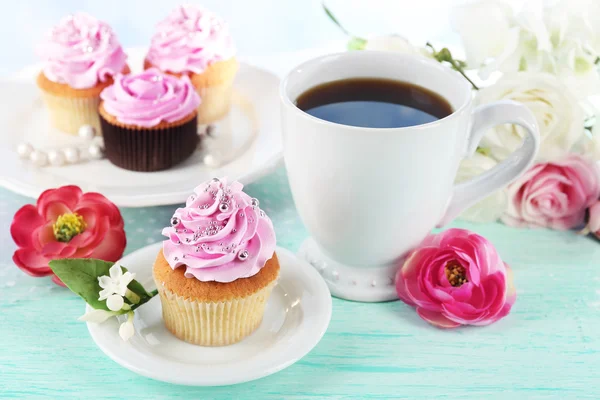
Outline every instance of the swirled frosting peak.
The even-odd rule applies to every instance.
[[[155,68],[151,68],[140,73],[126,75],[118,74],[113,84],[102,91],[100,95],[104,109],[122,123],[145,127],[157,126],[161,121],[174,122],[182,119],[196,110],[201,101],[199,96],[186,75],[180,78],[164,74]]]
[[[229,59],[235,55],[235,48],[226,23],[215,14],[205,9],[189,5],[184,5],[175,9],[163,20],[157,26],[156,32],[152,38],[147,60],[153,65],[164,71],[176,73],[184,73],[188,72],[201,73],[213,62]]]
[[[268,260],[273,256],[275,249],[275,235],[272,222],[259,207],[259,202],[242,191],[243,185],[238,182],[227,183],[226,179],[215,179],[200,185],[188,199],[184,208],[177,209],[171,220],[171,226],[163,229],[163,235],[169,238],[163,242],[164,256],[172,268],[186,267],[185,276],[189,278],[194,277],[201,281],[231,282],[237,279],[250,277],[258,273]]]
[[[126,64],[127,57],[112,30],[105,22],[100,21],[85,13],[77,13],[63,18],[45,37],[38,50],[39,55],[46,61],[43,72],[48,79],[54,82],[66,84],[76,89],[84,89],[96,86],[98,82],[104,82],[110,77],[122,71]]]

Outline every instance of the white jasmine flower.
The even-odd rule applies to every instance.
[[[127,320],[120,325],[119,332],[120,337],[125,341],[127,341],[132,337],[133,337],[135,333],[135,329],[133,324],[133,320],[134,314],[131,310],[127,315]]]
[[[115,316],[117,314],[115,312],[107,311],[99,309],[95,309],[88,312],[77,319],[81,321],[97,323],[101,323],[105,321],[111,317]]]
[[[119,311],[123,308],[124,304],[124,298],[118,294],[114,294],[109,296],[106,300],[106,304],[110,311]]]
[[[117,294],[121,296],[125,296],[128,284],[135,278],[135,273],[125,272],[124,274],[119,263],[115,263],[109,270],[109,276],[103,275],[105,276],[98,277],[99,286],[103,289],[99,293],[99,300],[106,300],[110,295]]]

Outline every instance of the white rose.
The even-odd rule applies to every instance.
[[[600,115],[596,115],[594,118],[594,124],[591,131],[585,131],[581,139],[577,144],[574,150],[578,153],[598,162],[600,162]]]
[[[480,78],[487,79],[495,71],[506,73],[521,71],[547,72],[558,76],[579,99],[600,91],[600,76],[594,63],[600,52],[600,30],[596,28],[600,23],[600,2],[585,0],[558,0],[545,7],[541,1],[525,1],[517,13],[506,1],[496,0],[484,0],[455,8],[451,17],[455,30],[460,34],[466,50],[468,66],[478,69]]]
[[[467,63],[470,67],[479,68],[479,74],[482,79],[487,79],[493,71],[510,72],[529,69],[543,70],[549,58],[545,56],[551,49],[550,36],[541,18],[542,10],[540,2],[527,2],[524,9],[518,15],[505,1],[491,0],[485,0],[454,8],[451,18],[454,28],[460,35],[465,47],[467,58]]]
[[[405,38],[399,35],[384,35],[380,36],[376,36],[369,38],[366,44],[365,49],[366,50],[389,51],[393,52],[408,53],[412,54],[417,52],[417,49]]]
[[[550,34],[552,45],[552,54],[553,68],[550,72],[555,73],[580,99],[596,93],[600,92],[600,76],[596,67],[595,62],[600,52],[600,31],[597,27],[600,22],[600,6],[597,2],[585,0],[562,0],[551,6],[546,8],[544,14],[544,22]]]
[[[506,190],[498,190],[461,213],[459,218],[465,220],[475,222],[492,222],[497,221],[504,212],[507,205],[507,197]],[[460,164],[455,183],[459,183],[470,179],[494,167],[497,163],[494,159],[479,153],[475,153],[472,157],[464,159]]]
[[[505,75],[496,83],[478,92],[476,99],[477,104],[484,104],[507,99],[522,103],[532,111],[538,123],[541,142],[537,160],[544,161],[556,159],[568,153],[581,138],[584,133],[584,112],[581,106],[567,88],[559,81],[557,77],[549,74],[526,72],[520,72]],[[519,147],[525,135],[523,129],[516,125],[506,124],[492,129],[485,134],[480,146],[488,149],[493,158],[502,160]]]
[[[418,54],[430,57],[432,56],[426,49],[417,47],[413,45],[404,37],[396,34],[388,35],[375,36],[368,39],[365,46],[364,50],[386,51],[410,54]]]

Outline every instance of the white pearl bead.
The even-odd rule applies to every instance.
[[[65,156],[61,151],[54,151],[54,150],[48,152],[48,158],[51,165],[56,166],[62,166],[64,165],[66,161]]]
[[[66,147],[68,148],[63,149],[63,152],[67,162],[71,164],[73,164],[79,162],[80,158],[79,149],[70,147]]]
[[[216,167],[220,165],[221,163],[221,153],[218,151],[214,151],[210,154],[206,154],[203,158],[203,163],[209,167]]]
[[[104,140],[102,136],[96,136],[91,143],[96,145],[102,149],[104,148]]]
[[[20,158],[25,159],[29,159],[30,156],[34,149],[32,145],[28,143],[20,143],[17,147],[17,152]]]
[[[88,149],[88,153],[90,158],[94,160],[97,160],[103,158],[103,152],[99,145],[93,144],[91,144]]]
[[[46,153],[44,151],[38,150],[33,150],[31,153],[29,158],[31,162],[35,165],[39,167],[43,167],[47,165],[48,161],[48,157]]]
[[[95,134],[95,129],[93,126],[89,125],[83,125],[79,128],[78,133],[79,137],[80,137],[86,140],[90,141],[94,138]]]

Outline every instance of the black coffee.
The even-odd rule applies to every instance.
[[[353,78],[325,83],[312,88],[300,95],[296,101],[297,107],[315,117],[328,121],[340,124],[360,127],[379,128],[393,128],[420,125],[440,119],[450,115],[453,111],[448,101],[439,95],[427,89],[410,83],[388,79],[370,78]]]

